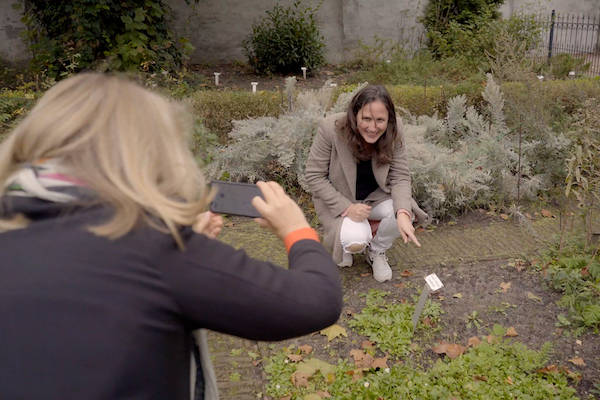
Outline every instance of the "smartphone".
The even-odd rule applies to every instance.
[[[256,209],[252,206],[251,201],[255,196],[263,197],[261,191],[255,184],[220,181],[212,181],[211,185],[216,191],[215,197],[210,204],[210,211],[221,214],[227,214],[250,217],[256,218],[261,216]]]

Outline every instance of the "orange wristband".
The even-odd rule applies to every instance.
[[[288,253],[293,245],[298,241],[306,239],[313,240],[320,242],[319,237],[316,231],[313,228],[307,227],[305,228],[301,228],[294,231],[288,234],[284,239],[284,244]]]

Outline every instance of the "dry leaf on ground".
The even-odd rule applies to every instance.
[[[306,354],[310,354],[312,352],[313,348],[312,346],[308,345],[302,345],[297,348],[303,353]]]
[[[308,380],[309,376],[301,371],[297,371],[292,374],[291,378],[292,384],[296,387],[307,387],[308,385]]]
[[[289,354],[288,353],[287,358],[293,362],[298,362],[302,360],[303,358],[303,356],[298,354]]]
[[[502,293],[506,293],[511,287],[511,282],[501,282],[500,285]]]
[[[477,346],[482,343],[481,342],[480,338],[476,336],[472,336],[474,337],[469,338],[467,344],[468,342],[468,346],[474,347],[478,347]]]
[[[443,342],[431,348],[436,354],[445,354],[452,359],[456,358],[464,353],[466,349],[466,347],[459,344],[447,343],[448,342]]]
[[[339,336],[341,336],[348,337],[346,329],[337,324],[335,324],[331,326],[320,331],[319,332],[323,335],[327,336],[328,340],[329,341],[330,341]]]
[[[387,357],[383,357],[381,358],[375,358],[371,366],[371,368],[375,368],[374,369],[378,368],[383,369],[388,368],[387,361]]]
[[[586,364],[584,360],[580,357],[575,357],[573,358],[568,360],[568,361],[577,366],[586,366]]]
[[[499,215],[502,219],[507,220],[509,219],[509,215],[505,214],[506,213],[502,213]]]
[[[551,211],[550,211],[546,209],[542,209],[541,212],[542,216],[547,217],[545,218],[549,218],[553,216]]]
[[[514,327],[509,327],[506,332],[505,335],[505,336],[510,337],[515,337],[519,335]]]
[[[413,275],[413,272],[410,271],[406,269],[399,274],[403,277],[409,277]]]
[[[351,349],[350,354],[354,360],[355,366],[359,368],[371,368],[374,361],[374,359],[372,355],[366,353],[362,350],[356,349]]]
[[[374,342],[368,340],[364,340],[363,342],[362,340],[361,347],[363,349],[373,349],[374,345]]]
[[[462,293],[456,293],[452,296],[455,298],[461,299],[463,297]]]

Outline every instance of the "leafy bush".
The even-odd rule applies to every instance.
[[[126,2],[106,0],[93,1],[85,0],[50,2],[43,0],[26,1],[23,20],[27,27],[26,36],[33,55],[31,63],[34,72],[56,79],[81,70],[98,68],[116,70],[132,70],[155,71],[176,69],[181,63],[184,57],[182,50],[191,50],[188,42],[177,43],[168,27],[169,8],[164,0],[135,0]]]
[[[249,63],[258,73],[278,73],[299,72],[301,67],[307,67],[309,71],[314,69],[324,63],[324,39],[320,32],[315,19],[315,14],[318,8],[303,7],[301,0],[295,0],[292,6],[284,7],[278,4],[272,9],[266,12],[267,16],[252,26],[252,32],[247,39],[243,41],[243,47]]]
[[[376,343],[380,350],[395,357],[401,357],[407,354],[414,334],[412,324],[412,315],[416,306],[408,303],[392,304],[386,303],[385,298],[389,293],[371,289],[366,295],[366,307],[349,321],[349,326]],[[442,311],[439,304],[428,300],[421,316],[430,318],[430,323],[435,324],[439,322]],[[422,329],[423,325],[419,324],[416,329]]]
[[[8,90],[4,89],[0,91],[0,138],[11,129],[20,118],[22,118],[33,105],[36,97],[34,93],[32,92],[20,90]]]
[[[189,99],[197,116],[200,117],[208,130],[217,134],[221,143],[224,144],[229,140],[227,134],[233,129],[235,120],[240,120],[267,116],[271,117],[275,117],[282,113],[284,109],[285,101],[282,94],[275,92],[259,91],[255,94],[245,91],[231,91],[197,91],[190,96]]]
[[[477,33],[489,22],[499,17],[498,9],[504,0],[463,0],[458,2],[453,0],[430,0],[427,5],[421,20],[427,32],[428,46],[437,57],[444,57],[452,54],[451,49],[457,50],[462,47],[464,48],[466,43],[475,44]]]
[[[552,248],[545,256],[543,260],[543,266],[547,266],[546,278],[552,288],[564,294],[558,304],[568,309],[568,318],[562,315],[558,316],[559,325],[575,327],[577,332],[581,332],[586,328],[590,328],[597,334],[600,330],[600,261],[595,257],[590,250],[585,250],[583,246],[577,243],[572,243],[564,249]]]
[[[591,65],[590,63],[583,58],[578,58],[566,53],[560,53],[562,54],[555,55],[551,58],[549,63],[544,63],[539,67],[538,72],[542,74],[549,75],[555,78],[563,79],[569,77],[569,73],[572,71],[579,75],[588,71]]]
[[[293,400],[322,398],[318,393],[326,393],[332,398],[341,400],[362,399],[481,399],[497,400],[504,399],[522,399],[539,400],[552,399],[573,400],[578,399],[576,390],[569,385],[569,379],[577,379],[578,375],[566,368],[553,365],[546,365],[551,347],[545,344],[540,351],[534,351],[521,343],[499,339],[497,343],[490,344],[485,341],[454,359],[439,359],[426,371],[408,360],[404,363],[397,363],[388,368],[362,368],[342,358],[335,365],[315,358],[294,363],[287,357],[294,349],[286,348],[268,358],[265,366],[268,382],[265,393],[274,398],[286,398]],[[381,330],[390,330],[386,324]]]

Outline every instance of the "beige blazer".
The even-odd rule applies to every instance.
[[[341,215],[352,203],[356,203],[356,179],[357,163],[347,142],[339,128],[345,121],[346,113],[339,113],[326,117],[320,124],[312,144],[306,165],[305,178],[309,189],[312,194],[315,210],[324,229],[324,238],[323,243],[332,253],[334,261],[338,264],[342,259],[342,249],[340,239],[340,232],[342,219]],[[411,182],[404,142],[401,120],[398,118],[399,133],[394,150],[394,155],[392,163],[378,166],[374,158],[372,162],[373,173],[378,184],[379,188],[370,194],[363,202],[373,206],[392,197],[395,213],[401,208],[410,211],[422,218],[427,215],[418,208],[411,195]]]

